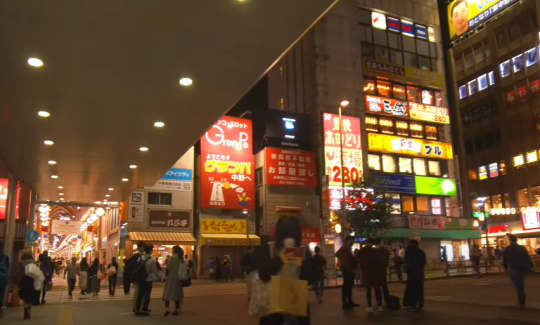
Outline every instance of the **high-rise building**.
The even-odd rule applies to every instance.
[[[540,78],[538,65],[539,37],[539,2],[530,0],[468,1],[459,0],[448,2],[441,1],[441,16],[445,31],[444,35],[448,46],[448,61],[450,100],[454,108],[456,142],[460,159],[462,181],[464,213],[467,217],[473,215],[483,219],[482,210],[488,213],[487,223],[480,220],[483,235],[489,237],[489,245],[493,248],[507,245],[505,234],[510,233],[520,236],[520,243],[526,245],[531,251],[539,245],[540,229],[539,209],[540,197],[539,149],[540,145],[540,112],[539,108]]]

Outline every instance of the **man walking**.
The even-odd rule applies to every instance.
[[[419,244],[417,240],[410,240],[409,245],[406,250],[404,258],[408,275],[407,278],[406,286],[403,303],[405,310],[412,311],[419,311],[423,309],[424,303],[424,270],[426,263],[426,257],[424,252],[419,248]]]
[[[510,245],[506,247],[503,253],[504,261],[504,266],[508,271],[513,284],[517,293],[518,303],[521,307],[525,307],[526,297],[524,287],[525,276],[532,271],[533,264],[527,250],[522,246],[517,244],[517,238],[512,235],[508,235]]]
[[[46,302],[45,297],[50,285],[52,285],[53,267],[51,259],[48,255],[48,251],[46,249],[39,257],[39,266],[45,277],[42,292],[41,304],[45,304]]]
[[[134,275],[134,277],[138,285],[138,290],[136,298],[135,314],[139,316],[149,316],[149,305],[153,282],[159,280],[158,270],[156,260],[152,257],[153,245],[149,244],[144,247],[144,254],[139,259]]]
[[[482,256],[482,253],[477,244],[474,244],[470,254],[472,264],[474,272],[480,277],[481,277],[480,264],[480,260]]]
[[[69,262],[64,270],[64,278],[68,277],[67,278],[68,290],[69,298],[71,299],[73,298],[72,294],[76,283],[76,278],[80,271],[79,266],[76,261],[76,257],[72,257],[71,261]]]
[[[313,288],[317,298],[318,304],[322,303],[322,299],[324,286],[324,281],[326,264],[326,260],[320,253],[320,247],[315,247],[315,254],[312,258],[313,274]]]
[[[340,248],[336,254],[342,271],[343,276],[342,295],[342,309],[349,309],[358,306],[358,304],[354,303],[352,299],[352,290],[354,283],[354,274],[356,263],[351,251],[354,241],[353,237],[349,236],[345,238],[345,244]]]
[[[0,243],[0,320],[3,316],[3,311],[5,291],[7,287],[9,279],[9,257],[3,253],[3,243]]]

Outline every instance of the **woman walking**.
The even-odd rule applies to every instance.
[[[42,281],[44,277],[41,271],[34,261],[31,252],[24,252],[22,255],[17,274],[16,283],[18,284],[20,297],[24,303],[24,319],[28,321],[31,317],[31,308],[33,304],[39,304],[41,292],[35,289],[34,282],[39,283],[39,278],[37,281],[34,279],[41,277]]]
[[[167,278],[164,290],[163,297],[166,309],[164,316],[168,316],[170,313],[169,308],[171,300],[175,302],[175,309],[173,315],[178,315],[184,297],[182,280],[180,272],[181,273],[185,272],[185,277],[188,278],[187,267],[183,260],[184,253],[181,247],[177,246],[173,246],[173,256],[168,260],[166,272],[167,272]]]
[[[90,292],[92,292],[94,296],[97,296],[99,291],[99,286],[100,276],[100,267],[99,260],[97,257],[92,264],[88,272],[89,279],[90,285]]]
[[[80,263],[79,284],[81,291],[81,295],[85,295],[88,291],[88,276],[89,266],[87,262],[86,257],[83,257]]]
[[[107,269],[107,273],[109,285],[109,294],[111,297],[115,295],[115,289],[117,280],[118,266],[115,256],[114,258],[113,256],[112,261],[108,266]]]

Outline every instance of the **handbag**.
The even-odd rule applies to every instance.
[[[43,273],[37,265],[33,263],[28,263],[30,264],[25,265],[25,275],[30,277],[33,279],[35,279],[41,276],[43,276]]]
[[[107,272],[107,276],[110,276],[108,277],[114,276],[117,272],[116,267],[113,265],[112,265],[108,268]]]
[[[283,276],[272,276],[270,294],[270,313],[286,314],[303,317],[307,317],[308,313],[308,285],[307,281]]]
[[[251,281],[251,293],[249,299],[248,311],[248,315],[254,317],[261,317],[266,315],[270,313],[270,282],[266,283],[260,279],[258,271],[252,271],[253,275],[251,275],[249,281]]]

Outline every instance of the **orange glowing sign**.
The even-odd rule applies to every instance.
[[[449,113],[448,108],[429,105],[419,104],[420,103],[409,102],[409,114],[411,119],[416,120],[422,121],[433,122],[443,124],[449,124],[450,122]]]

